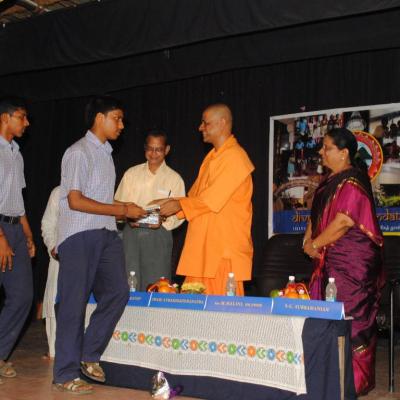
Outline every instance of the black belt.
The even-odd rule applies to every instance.
[[[18,216],[7,216],[0,214],[0,222],[2,222],[10,224],[19,224],[20,222],[20,217]]]

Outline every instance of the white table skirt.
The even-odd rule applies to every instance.
[[[127,306],[103,355],[102,360],[121,364],[132,365],[168,372],[173,374],[207,376],[262,385],[290,391],[300,394],[306,393],[302,340],[301,335],[305,318],[264,315],[241,314],[185,310],[133,307]],[[96,305],[89,304],[87,311],[87,322]]]

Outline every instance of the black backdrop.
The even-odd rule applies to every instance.
[[[253,203],[254,207],[253,238],[255,246],[254,269],[256,275],[262,262],[262,252],[267,238],[268,152],[269,116],[297,112],[304,106],[309,110],[396,102],[400,101],[400,45],[398,41],[400,30],[395,23],[399,8],[325,23],[345,24],[348,41],[337,31],[331,31],[323,24],[300,25],[290,28],[298,30],[298,35],[286,29],[270,31],[275,35],[279,33],[280,46],[272,47],[271,59],[266,59],[261,38],[269,32],[260,32],[260,36],[237,37],[238,42],[242,44],[236,58],[234,41],[229,46],[229,52],[219,51],[221,44],[220,40],[195,44],[187,49],[187,70],[200,59],[205,67],[182,77],[192,77],[178,80],[179,63],[173,68],[174,74],[167,74],[171,51],[156,52],[91,64],[29,72],[0,75],[0,90],[29,96],[33,99],[30,111],[31,125],[21,143],[24,157],[27,186],[25,193],[27,211],[39,249],[35,267],[36,293],[42,294],[47,268],[47,257],[40,238],[40,222],[50,191],[59,182],[61,157],[66,148],[84,134],[83,123],[83,109],[89,94],[108,91],[123,101],[126,108],[126,128],[122,136],[114,145],[114,156],[119,180],[129,166],[143,161],[143,135],[146,130],[153,127],[163,127],[169,133],[172,149],[168,163],[181,174],[188,188],[193,182],[202,159],[209,148],[203,145],[197,130],[202,109],[210,103],[225,102],[231,106],[234,116],[234,132],[255,163]],[[299,50],[308,48],[307,43],[299,40],[299,35],[312,41],[319,32],[328,39],[325,47],[321,35],[316,49],[308,49],[308,54]],[[237,60],[247,53],[245,66],[233,62],[230,70],[225,59]],[[375,25],[358,23],[360,18],[373,18]],[[185,232],[182,228],[176,234],[177,244],[181,243]],[[288,37],[296,37],[303,47],[295,47]],[[287,62],[276,62],[282,59],[276,57],[277,49]],[[128,80],[131,66],[136,75]],[[213,70],[218,71],[223,60],[222,72],[206,73]],[[0,55],[2,48],[2,33],[0,33]],[[75,71],[73,80],[70,67]],[[308,29],[315,29],[313,36]],[[341,39],[335,43],[335,36]]]
[[[277,34],[271,32],[281,30],[290,37],[291,33],[295,32],[291,39],[296,46],[296,37],[307,45],[316,39],[321,44],[322,36],[330,31],[338,36],[346,29],[347,21],[370,28],[376,25],[369,18],[375,19],[375,15],[386,14],[386,29],[366,29],[363,34],[369,39],[365,44],[374,46],[374,38],[387,34],[391,27],[390,15],[400,4],[400,0],[337,0],[332,2],[317,0],[310,0],[300,5],[298,0],[189,0],[98,0],[98,2],[87,4],[76,9],[71,8],[27,20],[22,24],[4,25],[0,31],[0,53],[4,56],[0,65],[0,74],[10,74],[101,62],[192,44],[264,31],[272,33],[265,39],[268,45],[277,45]],[[319,35],[310,34],[310,29],[293,30],[292,27],[311,27],[316,23]],[[351,37],[347,35],[347,42],[353,46],[358,37],[357,30],[353,28]],[[342,39],[338,37],[329,43],[335,50],[341,45]],[[328,51],[328,46],[320,46],[319,50]],[[288,54],[283,46],[282,53]],[[340,24],[330,24],[336,20]],[[288,40],[286,46],[293,45]],[[269,54],[272,58],[278,54]]]

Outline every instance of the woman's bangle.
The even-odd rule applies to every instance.
[[[310,240],[310,238],[303,238],[303,239],[302,245],[303,249],[308,240]]]

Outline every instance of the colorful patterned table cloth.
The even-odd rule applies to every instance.
[[[133,365],[183,375],[206,376],[263,385],[294,392],[298,394],[306,393],[302,340],[301,336],[305,318],[298,317],[225,313],[217,312],[202,312],[190,310],[145,308],[127,306],[103,355],[101,360],[120,364]],[[95,308],[95,304],[88,304],[87,321]]]

